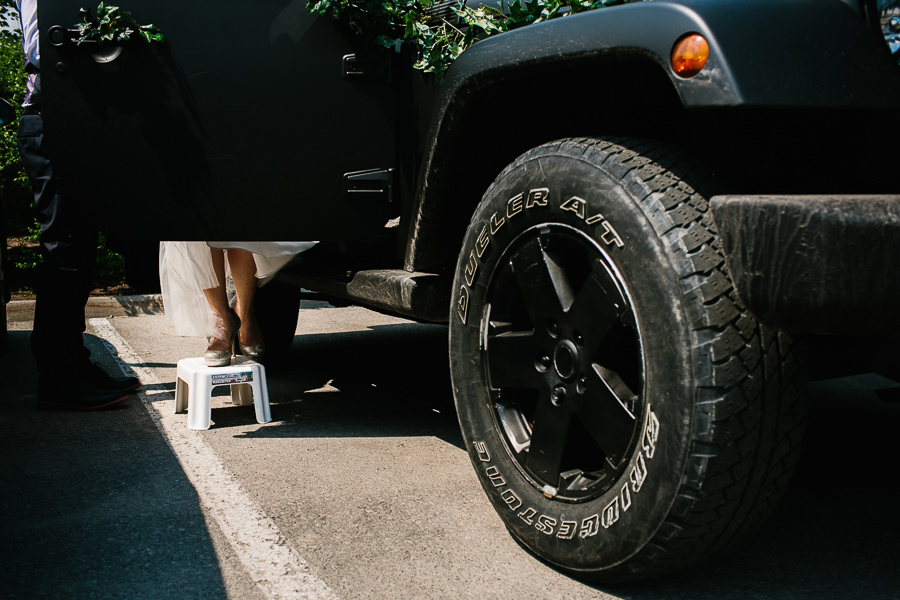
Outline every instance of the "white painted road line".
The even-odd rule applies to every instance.
[[[327,600],[337,599],[336,594],[323,582],[310,573],[308,565],[282,536],[275,524],[251,499],[225,467],[199,432],[188,430],[184,416],[174,414],[174,397],[170,392],[138,390],[138,395],[155,423],[174,452],[204,506],[213,517],[251,578],[266,595],[273,600],[292,599]],[[161,382],[106,318],[93,318],[88,321],[99,336],[113,346],[118,354],[117,362],[125,372],[132,371],[145,386],[158,386]]]

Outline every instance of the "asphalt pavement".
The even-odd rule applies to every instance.
[[[585,599],[900,598],[900,525],[893,511],[898,497],[895,475],[900,404],[883,400],[896,397],[897,385],[873,374],[812,384],[810,423],[801,463],[784,501],[760,531],[711,562],[677,576],[631,586],[589,586],[554,570],[528,554],[511,539],[487,502],[463,450],[449,386],[446,329],[397,319],[355,307],[339,308],[305,301],[288,361],[268,373],[273,422],[257,424],[252,406],[232,406],[227,395],[214,398],[210,431],[188,431],[185,414],[174,414],[175,362],[202,353],[205,339],[175,337],[152,297],[113,301],[91,313],[86,339],[95,359],[110,371],[135,372],[146,385],[119,408],[95,413],[37,411],[34,385],[36,377],[28,350],[28,307],[15,304],[8,349],[0,362],[0,515],[0,598],[224,598],[264,600],[271,598],[572,598]]]

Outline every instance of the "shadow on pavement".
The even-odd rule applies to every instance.
[[[0,363],[4,387],[0,404],[0,514],[4,515],[0,536],[0,598],[224,598],[225,589],[216,554],[196,495],[173,454],[135,395],[115,410],[83,413],[37,411],[35,373],[29,350],[29,331],[10,331],[8,350]],[[95,359],[101,359],[102,348],[93,347]]]
[[[296,336],[289,356],[277,368],[266,367],[273,423],[241,436],[266,438],[287,437],[404,437],[433,436],[459,448],[463,447],[451,390],[447,358],[447,332],[446,327],[410,324],[377,326],[362,332]],[[213,409],[212,418],[217,428],[244,424],[253,419],[253,407],[228,406]]]
[[[95,575],[77,568],[89,563],[100,552],[125,557],[124,568],[138,570],[145,559],[152,573],[135,576],[152,592],[191,584],[206,589],[222,586],[195,497],[170,453],[135,403],[106,415],[40,415],[19,391],[19,407],[4,397],[1,471],[4,494],[0,507],[6,515],[37,514],[42,524],[14,523],[12,544],[4,538],[0,565],[24,564],[32,579],[38,564],[46,567],[45,551],[63,561],[78,581],[116,579],[112,574]],[[874,375],[815,383],[809,387],[812,410],[800,465],[785,497],[772,516],[756,533],[691,571],[643,583],[595,588],[627,600],[692,600],[900,598],[900,524],[895,516],[896,431],[900,428],[900,404],[880,401],[876,389],[891,387],[882,397],[895,396],[896,386]],[[448,372],[446,327],[409,324],[380,326],[359,332],[296,336],[288,358],[280,365],[267,368],[273,423],[233,435],[248,438],[317,438],[433,436],[462,449]],[[64,542],[65,551],[43,537],[57,535],[53,516],[61,505],[68,511],[74,500],[77,527],[91,535],[87,556],[79,558],[77,536]],[[214,429],[255,425],[253,406],[229,406],[213,409]],[[61,461],[29,459],[38,444],[48,445],[57,435],[67,443]],[[184,583],[186,565],[200,561],[203,583]],[[143,495],[156,499],[151,507],[144,500],[135,515],[125,508]],[[6,490],[14,488],[16,498],[40,497],[41,507],[12,500]],[[196,546],[199,558],[176,557],[168,545],[185,553]],[[137,452],[152,457],[152,476],[137,458]],[[94,470],[106,471],[98,484],[83,475]],[[92,497],[105,503],[87,518],[80,514],[93,508]],[[56,495],[71,486],[76,492],[57,502]],[[18,373],[17,367],[4,364],[4,373]],[[24,348],[27,340],[13,337],[12,343]],[[26,480],[31,472],[39,473],[38,482]],[[94,434],[107,437],[103,444],[93,441]],[[16,548],[36,545],[19,556]],[[27,425],[33,433],[25,435],[17,430]],[[39,436],[45,429],[57,433]]]
[[[753,535],[722,552],[720,556],[688,572],[648,582],[595,588],[628,600],[743,600],[749,598],[883,599],[900,597],[900,524],[894,516],[897,497],[894,476],[897,453],[894,435],[900,427],[900,404],[881,401],[878,396],[892,397],[890,391],[875,393],[881,387],[896,385],[873,375],[814,383],[809,388],[812,407],[802,457],[790,488],[771,518]],[[396,325],[379,327],[377,331],[296,337],[287,363],[268,376],[274,423],[239,436],[257,438],[435,436],[462,449],[448,372],[446,329],[439,327]],[[244,424],[253,419],[252,406],[214,409],[216,427]]]

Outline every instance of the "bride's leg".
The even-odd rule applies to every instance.
[[[237,299],[235,306],[235,310],[240,320],[239,341],[244,346],[254,346],[261,343],[262,337],[255,315],[254,306],[255,293],[257,288],[256,263],[251,253],[244,250],[228,249],[228,260],[234,282]]]
[[[225,289],[225,256],[223,250],[211,249],[213,268],[220,285],[214,288],[204,289],[204,294],[215,316],[215,331],[210,339],[208,351],[223,351],[230,348],[235,323],[229,306]]]

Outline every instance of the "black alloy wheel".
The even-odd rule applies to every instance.
[[[581,501],[595,497],[620,478],[637,441],[646,409],[640,398],[642,375],[640,343],[633,311],[620,277],[597,244],[581,232],[566,226],[555,225],[525,231],[502,258],[487,291],[485,355],[494,416],[505,435],[507,447],[522,472],[546,493],[561,500]]]

